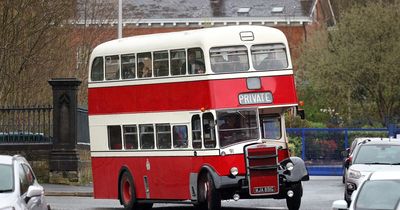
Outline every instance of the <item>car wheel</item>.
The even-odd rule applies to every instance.
[[[198,188],[199,202],[198,207],[203,210],[219,210],[221,207],[221,200],[219,192],[216,189],[212,178],[210,174],[206,173],[201,176],[198,182]]]
[[[301,203],[301,199],[303,192],[303,190],[301,182],[297,182],[297,183],[292,184],[292,188],[294,195],[291,197],[287,196],[286,199],[286,203],[289,210],[298,210],[300,207]]]

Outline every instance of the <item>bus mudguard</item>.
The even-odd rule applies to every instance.
[[[293,182],[304,181],[308,181],[309,179],[308,171],[307,170],[304,162],[301,158],[297,157],[290,157],[280,162],[281,165],[283,169],[281,170],[280,171],[280,175],[281,174],[286,177],[287,182]],[[293,165],[293,169],[292,170],[288,170],[286,166],[290,161]]]
[[[200,173],[201,175],[205,172],[209,173],[212,176],[214,183],[216,189],[221,189],[226,188],[237,187],[238,184],[240,180],[246,178],[243,176],[238,176],[234,177],[226,176],[219,176],[216,172],[211,166],[207,165],[206,165],[201,168]]]

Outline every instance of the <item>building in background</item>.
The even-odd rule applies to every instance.
[[[330,26],[335,24],[332,8],[329,0],[212,0],[122,0],[123,10],[123,37],[138,35],[177,31],[209,27],[236,25],[262,25],[274,27],[283,31],[288,39],[295,60],[296,56],[296,49],[307,37],[307,33],[314,28],[325,24]],[[87,62],[87,56],[95,45],[117,38],[118,14],[118,1],[112,0],[97,1],[93,0],[76,0],[76,19],[72,23],[75,35],[74,43],[77,49],[77,65]]]

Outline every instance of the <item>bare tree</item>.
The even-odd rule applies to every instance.
[[[76,70],[74,71],[65,72],[60,74],[77,77],[83,81],[80,89],[79,98],[81,105],[87,104],[87,87],[88,75],[89,57],[94,47],[99,44],[106,41],[117,38],[116,23],[115,21],[117,17],[117,6],[118,1],[98,0],[79,0],[76,6],[76,11],[74,19],[70,19],[71,37],[69,41],[69,45],[71,49],[70,57],[74,58],[70,64],[69,68]]]
[[[0,2],[0,98],[1,104],[15,105],[16,104],[34,104],[41,100],[48,101],[48,99],[40,97],[43,93],[43,84],[47,82],[46,78],[51,74],[51,70],[58,68],[59,65],[57,61],[61,52],[59,49],[65,49],[65,28],[63,26],[71,14],[72,5],[70,1],[57,0],[51,1],[21,0],[4,0]]]

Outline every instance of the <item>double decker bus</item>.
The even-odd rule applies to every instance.
[[[88,94],[92,167],[95,198],[116,199],[127,209],[150,209],[154,203],[190,203],[203,209],[213,210],[221,208],[221,200],[263,198],[285,199],[289,210],[299,209],[302,195],[302,182],[309,178],[304,162],[299,157],[290,157],[285,130],[284,113],[298,105],[290,53],[285,35],[277,29],[261,26],[226,26],[177,32],[129,37],[103,43],[93,50],[90,60]]]

